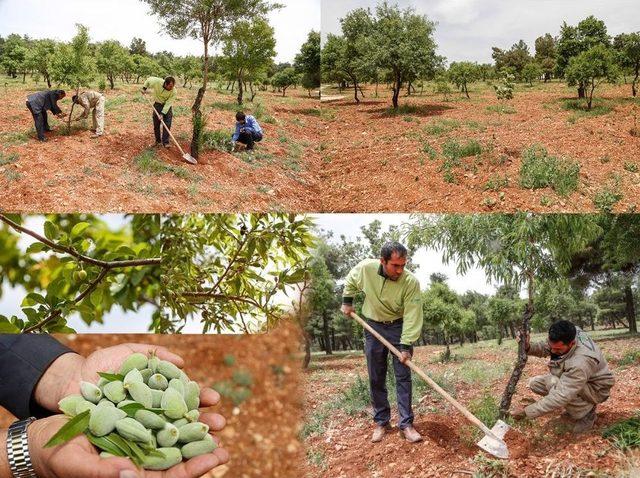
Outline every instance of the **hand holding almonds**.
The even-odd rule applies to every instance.
[[[148,357],[140,353],[134,353],[126,358],[117,374],[104,373],[96,385],[85,381],[80,384],[81,394],[67,396],[59,402],[59,408],[67,416],[72,417],[89,410],[89,432],[93,438],[107,437],[113,433],[130,442],[137,443],[141,449],[149,452],[142,462],[143,468],[151,470],[166,470],[185,460],[214,451],[217,447],[206,424],[199,422],[200,387],[179,368],[170,362],[161,360],[154,356]],[[107,452],[102,456],[110,456]]]

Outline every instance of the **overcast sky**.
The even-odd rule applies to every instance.
[[[193,39],[175,40],[160,31],[160,24],[156,17],[150,16],[148,5],[139,0],[62,0],[55,2],[48,0],[0,0],[0,36],[6,36],[11,33],[27,34],[34,38],[51,38],[63,41],[69,41],[75,33],[75,23],[81,23],[89,28],[92,41],[97,42],[115,38],[128,47],[133,37],[139,37],[146,41],[149,52],[169,51],[179,55],[193,54],[202,56],[202,44]],[[270,14],[270,23],[274,27],[277,44],[276,49],[277,53],[276,62],[292,61],[312,29],[320,30],[320,0],[279,0],[285,7]]]
[[[507,48],[523,38],[533,54],[535,38],[546,33],[558,34],[563,21],[574,25],[589,15],[594,15],[606,23],[610,35],[640,30],[640,0],[396,0],[388,0],[391,4],[396,3],[403,8],[411,6],[419,13],[427,15],[430,19],[438,22],[435,35],[439,55],[445,56],[449,62],[465,60],[491,63],[491,46]],[[339,19],[353,9],[361,7],[375,9],[378,0],[322,0],[322,28],[323,38],[328,33],[340,33]]]
[[[434,272],[444,273],[448,278],[447,282],[452,289],[461,294],[469,290],[491,295],[496,289],[495,285],[488,283],[485,274],[481,269],[475,268],[471,270],[465,275],[457,275],[455,262],[448,265],[443,263],[441,251],[421,249],[413,256],[413,262],[418,264],[419,268],[416,273],[423,290],[429,286],[429,276]],[[406,214],[322,214],[313,216],[317,225],[327,231],[333,231],[335,239],[339,242],[341,234],[353,239],[362,234],[360,228],[369,224],[377,219],[381,221],[383,230],[387,230],[392,225],[399,225],[410,221],[410,216]]]

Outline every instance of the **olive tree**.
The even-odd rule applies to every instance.
[[[311,96],[311,90],[319,88],[321,84],[321,39],[320,32],[316,31],[312,31],[308,34],[307,41],[301,47],[300,52],[295,56],[294,66],[297,72],[302,75],[302,86],[308,90],[309,96]]]
[[[605,82],[614,82],[618,76],[618,72],[613,53],[610,49],[602,45],[598,45],[586,51],[571,59],[565,73],[567,82],[569,86],[573,86],[580,85],[584,90],[587,109],[591,110],[592,106],[594,92],[598,86]]]
[[[632,95],[636,98],[638,89],[638,84],[640,77],[640,32],[634,32],[636,33],[622,34],[615,37],[614,42],[614,47],[619,51],[620,57],[620,63],[622,67],[631,69],[633,76],[631,84],[632,90]]]
[[[464,61],[466,62],[453,62],[450,66],[448,72],[448,78],[460,91],[465,93],[466,97],[470,98],[468,90],[468,84],[478,80],[480,76],[479,73],[479,69],[477,63]]]
[[[289,67],[276,73],[272,78],[272,85],[282,91],[282,96],[285,97],[286,95],[286,90],[291,86],[295,85],[299,80],[299,76],[293,67]]]
[[[99,72],[105,75],[108,80],[111,89],[115,89],[115,78],[126,70],[129,57],[129,53],[117,40],[110,40],[102,43],[98,46],[97,53],[97,67]]]

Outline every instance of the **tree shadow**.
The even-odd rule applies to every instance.
[[[376,118],[390,118],[398,116],[406,116],[429,117],[442,115],[445,111],[453,109],[455,108],[452,106],[437,104],[430,104],[422,105],[407,104],[403,105],[400,105],[397,110],[392,107],[371,109],[369,112]]]

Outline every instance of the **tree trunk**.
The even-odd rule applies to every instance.
[[[637,96],[637,87],[638,81],[640,77],[640,65],[636,65],[635,72],[635,76],[632,82],[632,96],[635,97]]]
[[[584,84],[580,84],[578,88],[578,98],[580,99],[584,99],[585,97],[585,88]]]
[[[331,340],[329,326],[329,319],[326,314],[323,314],[323,333],[325,345],[325,351],[327,355],[332,355],[333,353],[331,344]]]
[[[283,87],[282,90],[282,97],[285,97],[286,95],[286,91],[287,87]]]
[[[356,80],[354,78],[353,88],[354,86],[354,96],[356,103],[360,103],[360,100],[358,94],[358,84]]]
[[[45,74],[44,76],[48,86],[48,88],[51,88],[51,81],[50,76],[49,74]]]
[[[209,57],[208,46],[209,38],[203,39],[204,45],[203,85],[199,89],[192,107],[192,126],[191,155],[196,161],[199,157],[199,152],[202,134],[204,129],[204,119],[201,110],[201,105],[205,95],[208,82],[209,64]]]
[[[237,101],[239,106],[243,104],[244,84],[244,83],[241,78],[238,78],[238,83],[239,87]]]
[[[253,87],[253,83],[251,82],[249,82],[249,85],[251,93],[251,97],[250,101],[253,102],[256,95],[256,92]]]
[[[463,86],[465,94],[468,99],[470,99],[469,93],[468,90],[466,82],[465,84],[464,82]]]
[[[634,300],[633,292],[630,284],[628,283],[624,287],[625,299],[625,310],[627,319],[629,323],[629,332],[632,334],[637,334],[638,330],[637,329],[636,314]]]
[[[500,409],[500,417],[504,419],[508,416],[509,410],[511,406],[512,398],[515,393],[517,385],[527,362],[528,356],[525,350],[525,340],[521,340],[518,344],[518,357],[513,371],[501,398]],[[528,301],[523,316],[520,332],[523,338],[529,333],[529,324],[534,311],[533,306],[533,296],[534,290],[533,279],[533,275],[529,273],[528,286]]]
[[[71,132],[71,123],[73,111],[74,109],[75,103],[72,102],[71,108],[67,119],[67,134],[70,134]],[[76,90],[75,95],[77,96],[79,93],[79,86]]]

